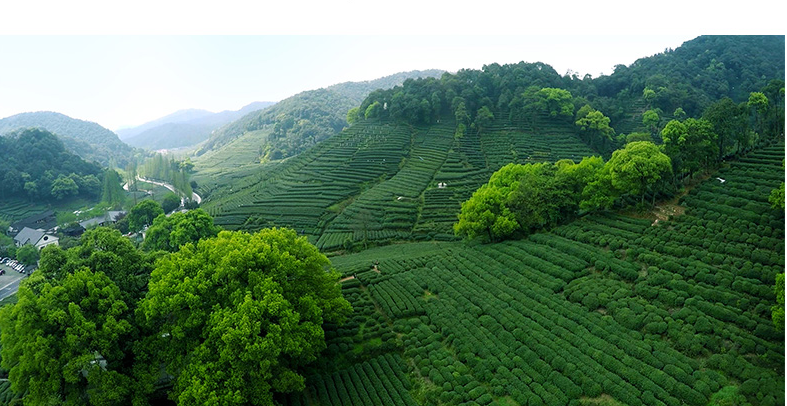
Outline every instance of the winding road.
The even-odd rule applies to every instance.
[[[137,176],[137,180],[144,182],[158,185],[166,188],[177,194],[177,193],[172,185],[166,183],[148,179]],[[192,200],[199,204],[201,203],[201,197],[196,193],[192,191]],[[128,190],[128,182],[122,187],[126,190]],[[185,204],[183,197],[181,200],[181,205]]]

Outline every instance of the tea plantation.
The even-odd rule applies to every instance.
[[[578,161],[583,157],[597,154],[580,141],[570,123],[557,123],[544,117],[536,137],[534,128],[500,119],[480,133],[472,132],[460,137],[454,137],[455,122],[449,121],[425,127],[371,120],[362,121],[300,155],[290,159],[238,170],[218,157],[207,156],[197,165],[205,169],[195,177],[209,195],[202,205],[215,219],[217,223],[228,229],[254,230],[272,226],[291,227],[308,236],[321,250],[330,252],[360,244],[379,243],[410,239],[454,240],[452,226],[463,202],[498,169],[509,162],[552,162],[566,158]],[[222,182],[210,183],[212,178],[221,178]]]
[[[763,405],[784,404],[784,336],[771,322],[774,276],[784,268],[784,215],[767,204],[767,192],[783,181],[783,145],[759,149],[724,168],[682,198],[685,214],[660,222],[601,212],[523,240],[484,245],[449,242],[398,244],[331,259],[344,276],[343,292],[356,311],[348,324],[327,328],[328,351],[307,380],[307,391],[280,399],[287,405],[489,405],[574,405],[591,404],[670,405],[742,404]],[[374,205],[376,184],[350,205]],[[445,157],[428,153],[425,143],[419,153],[445,165]],[[408,183],[416,193],[420,187],[415,178]]]

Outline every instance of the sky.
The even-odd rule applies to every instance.
[[[213,2],[194,0],[111,2],[92,0],[58,1],[34,0],[8,5],[14,18],[0,24],[0,118],[28,111],[53,111],[100,124],[112,130],[144,123],[182,109],[195,108],[213,111],[236,110],[254,101],[279,101],[300,92],[344,82],[370,80],[403,71],[431,69],[478,69],[489,63],[544,62],[561,74],[610,74],[616,64],[630,65],[637,59],[672,49],[699,35],[719,33],[694,17],[685,25],[686,16],[695,12],[691,3],[673,2],[680,12],[671,12],[672,30],[659,25],[659,10],[668,9],[673,0],[668,0],[650,14],[635,11],[635,20],[606,11],[597,5],[606,4],[623,11],[631,9],[629,2],[589,3],[577,0],[561,0],[556,10],[539,6],[494,7],[496,0],[480,3],[401,0],[387,3],[346,0],[332,2],[292,1],[260,6],[237,0],[224,0],[220,9]],[[754,11],[762,23],[770,16]],[[735,12],[744,17],[750,8]],[[702,10],[710,18],[715,11]],[[662,31],[646,29],[660,26]]]
[[[236,110],[254,101],[279,101],[302,91],[320,88],[343,82],[370,80],[408,70],[441,69],[453,72],[463,68],[478,69],[489,63],[543,62],[553,66],[560,75],[572,70],[580,75],[610,74],[616,64],[630,64],[637,59],[675,48],[690,38],[679,36],[587,36],[580,38],[565,36],[492,36],[476,37],[454,36],[443,37],[409,36],[366,37],[356,36],[26,36],[0,37],[0,90],[0,118],[27,111],[56,111],[75,118],[96,122],[110,129],[141,124],[181,109],[198,108],[211,111]],[[600,46],[605,52],[594,56]]]

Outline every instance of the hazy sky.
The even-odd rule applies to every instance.
[[[0,36],[0,118],[28,111],[57,111],[75,118],[96,122],[113,130],[122,126],[137,125],[184,108],[199,108],[213,111],[236,110],[253,101],[278,101],[300,92],[347,81],[369,80],[403,71],[433,68],[454,71],[464,68],[478,69],[489,63],[543,62],[552,65],[560,75],[570,70],[582,75],[610,74],[615,64],[630,64],[636,60],[679,46],[692,36],[592,36],[585,36],[324,36]]]
[[[104,0],[25,0],[4,3],[0,27],[0,118],[23,112],[48,110],[95,122],[113,130],[123,126],[138,125],[182,109],[236,110],[253,101],[278,101],[303,91],[348,81],[369,80],[407,70],[480,68],[489,63],[543,62],[553,66],[560,75],[570,70],[582,75],[610,74],[613,67],[677,47],[701,34],[783,34],[784,1],[767,0],[743,7],[725,7],[711,1],[664,0],[655,7],[633,6],[629,0],[563,0],[556,2],[429,0],[364,1],[360,0],[289,0],[281,3],[240,0],[143,0],[111,2]]]

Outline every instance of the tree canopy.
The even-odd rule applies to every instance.
[[[611,185],[620,192],[640,196],[643,200],[650,187],[654,185],[657,181],[672,173],[671,161],[669,157],[662,153],[656,145],[647,141],[640,141],[627,144],[624,148],[613,152],[612,156],[608,163]]]
[[[458,221],[454,226],[455,234],[464,236],[470,239],[480,236],[487,241],[496,241],[510,236],[516,233],[530,233],[546,227],[550,227],[573,217],[579,208],[581,193],[585,186],[603,165],[603,160],[598,157],[589,157],[577,164],[569,160],[562,160],[554,164],[509,164],[494,173],[487,184],[482,185],[462,206]]]
[[[0,325],[2,345],[2,366],[8,370],[13,389],[18,393],[26,393],[25,404],[96,405],[118,404],[128,399],[134,385],[129,376],[121,372],[125,345],[132,340],[133,327],[129,321],[129,308],[122,299],[119,288],[103,273],[81,267],[61,280],[48,281],[42,273],[37,272],[20,285],[17,304],[0,308]]]
[[[254,234],[223,231],[215,238],[184,246],[177,252],[160,260],[151,280],[148,294],[140,306],[147,322],[156,332],[158,355],[169,371],[176,375],[173,396],[179,405],[232,404],[273,405],[273,392],[289,392],[303,389],[304,381],[297,369],[313,360],[325,346],[321,325],[325,321],[342,321],[352,309],[340,293],[337,271],[330,270],[330,262],[302,237],[287,229],[266,229]]]
[[[213,220],[203,209],[197,209],[182,213],[175,213],[168,217],[164,215],[160,215],[154,219],[152,224],[148,229],[143,245],[144,250],[162,250],[172,252],[176,251],[182,246],[188,243],[197,243],[199,240],[216,236],[221,229],[213,224]]]
[[[136,232],[141,230],[146,226],[152,224],[154,219],[160,215],[165,214],[160,204],[153,200],[148,199],[140,202],[130,210],[127,216],[130,230]]]
[[[30,199],[52,202],[79,195],[93,200],[101,194],[101,186],[99,180],[102,176],[102,169],[94,163],[89,163],[66,150],[61,140],[47,131],[39,129],[25,129],[0,137],[0,151],[3,151],[3,156],[0,160],[0,199],[26,195]]]

